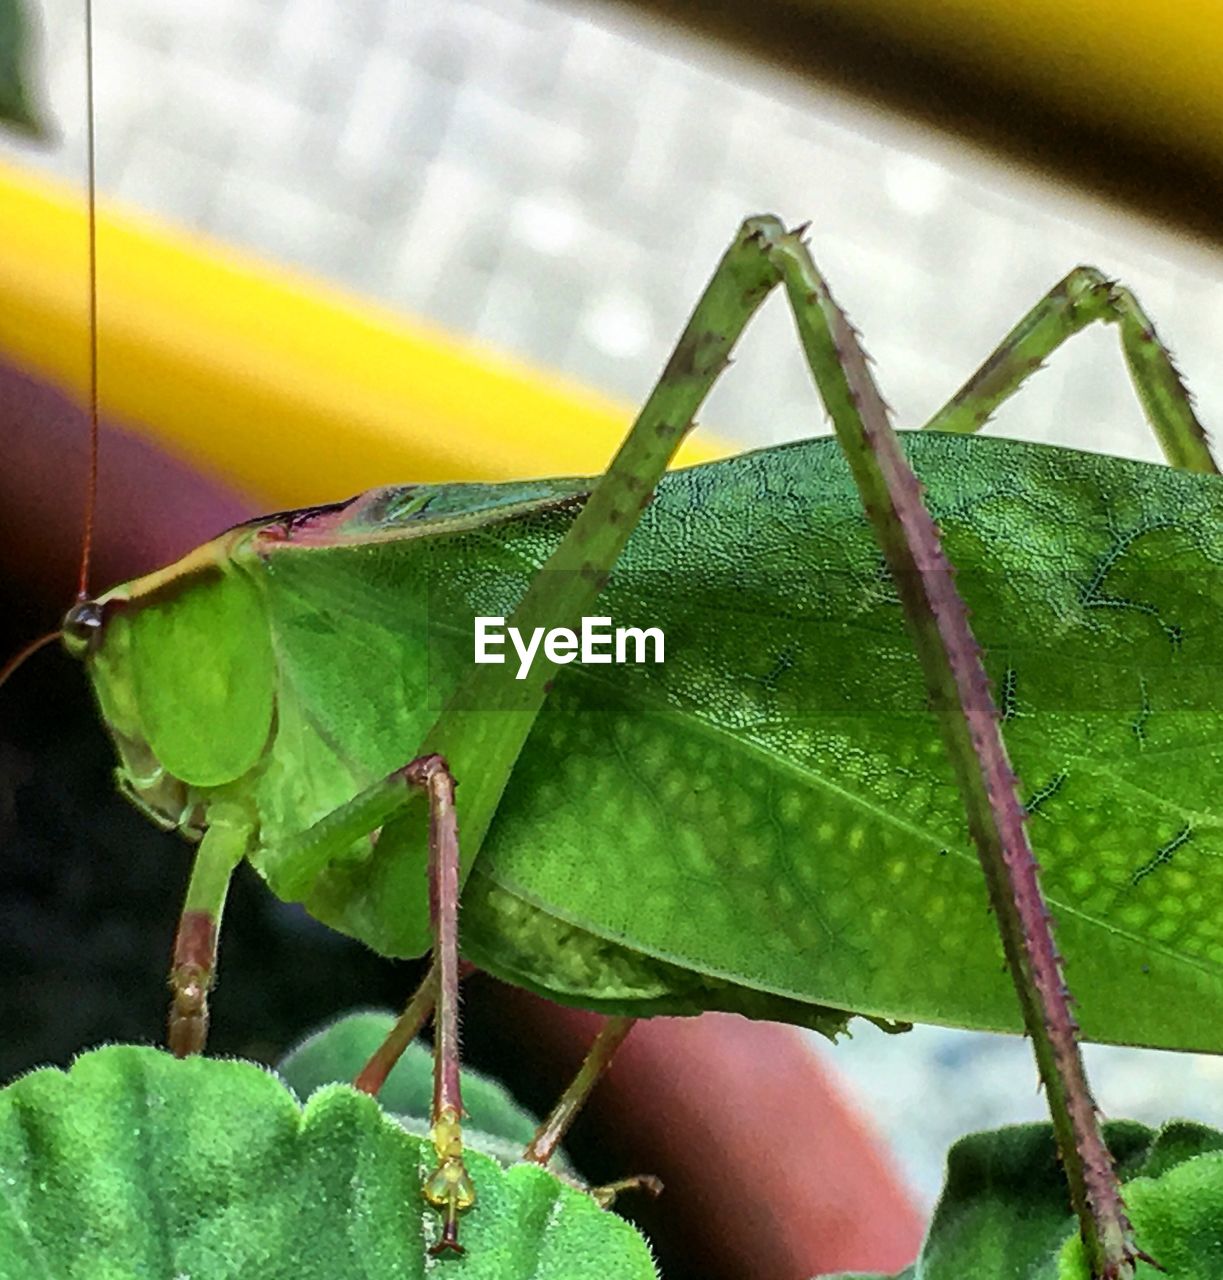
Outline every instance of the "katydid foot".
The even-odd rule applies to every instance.
[[[639,1191],[644,1192],[656,1198],[662,1194],[664,1187],[662,1180],[654,1175],[645,1174],[631,1176],[588,1189],[587,1193],[604,1209],[610,1209],[620,1194],[626,1192]]]
[[[434,1120],[430,1133],[439,1164],[424,1182],[423,1191],[425,1199],[443,1214],[443,1227],[441,1239],[429,1249],[430,1254],[435,1256],[448,1252],[462,1254],[464,1250],[458,1239],[458,1214],[474,1206],[476,1198],[475,1188],[463,1162],[463,1147],[460,1116],[454,1108],[445,1108]]]

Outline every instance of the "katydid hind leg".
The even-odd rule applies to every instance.
[[[958,716],[942,716],[944,744],[957,775],[1003,946],[1046,1092],[1061,1159],[1093,1275],[1132,1276],[1138,1259],[1146,1258],[1134,1240],[1114,1163],[1105,1142],[1088,1082],[1048,910],[1039,888],[1036,862],[1024,828],[1011,768],[965,607],[954,588],[937,529],[921,501],[921,487],[905,461],[856,335],[834,300],[800,236],[774,238],[772,254],[783,277],[810,371],[831,418],[880,544],[903,598],[931,701],[958,708]]]
[[[530,584],[508,621],[522,636],[576,623],[590,610],[661,478],[718,376],[726,367],[739,336],[778,279],[763,250],[763,239],[773,220],[756,218],[745,221],[711,277],[658,381],[609,466],[564,537]],[[508,668],[493,664],[474,665],[422,743],[421,752],[441,752],[464,780],[464,827],[468,867],[479,851],[516,760],[544,702],[554,672],[551,663],[535,663],[521,680],[504,678]]]
[[[625,1016],[614,1016],[604,1020],[576,1075],[537,1130],[523,1155],[523,1160],[544,1166],[548,1164],[600,1078],[610,1065],[614,1056],[638,1019]]]
[[[438,963],[435,955],[426,974],[386,1036],[353,1081],[354,1088],[374,1096],[379,1093],[391,1072],[409,1045],[420,1032],[434,1010],[437,998]]]
[[[1117,325],[1128,369],[1147,419],[1170,464],[1181,469],[1218,474],[1219,467],[1211,452],[1207,434],[1194,411],[1191,397],[1154,326],[1131,291],[1090,266],[1077,266],[1026,314],[958,392],[926,424],[926,429],[967,434],[980,430],[1003,402],[1010,398],[1061,344],[1095,321]]]

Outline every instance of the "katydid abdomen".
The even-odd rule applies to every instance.
[[[464,892],[463,951],[482,967],[563,1000],[626,1014],[727,1007],[829,1026],[824,1006],[890,1018],[1016,1031],[1021,1025],[965,819],[898,600],[838,444],[825,438],[673,473],[663,481],[600,598],[599,614],[666,633],[663,664],[562,666],[507,786]],[[1216,477],[1008,441],[914,433],[905,438],[985,650],[1087,1037],[1185,1048],[1214,1047],[1223,1006],[1223,813],[1217,783],[1222,742],[1223,482]],[[218,803],[244,810],[256,831],[250,858],[281,896],[302,898],[313,915],[390,956],[428,949],[424,846],[362,839],[303,890],[272,850],[412,756],[473,659],[473,617],[508,614],[573,520],[589,481],[532,484],[381,489],[337,508],[243,525],[177,567],[109,594],[89,666],[136,795],[169,820],[200,828]]]

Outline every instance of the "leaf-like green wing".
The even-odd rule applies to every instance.
[[[83,1056],[68,1073],[50,1069],[33,1072],[0,1092],[0,1280],[128,1280],[139,1275],[227,1280],[258,1276],[262,1280],[401,1280],[425,1276],[439,1220],[420,1198],[421,1170],[430,1155],[425,1145],[388,1119],[373,1100],[341,1085],[324,1089],[302,1109],[275,1076],[249,1063],[199,1059],[179,1061],[151,1049],[115,1045]],[[465,1257],[446,1261],[454,1280],[508,1280],[526,1275],[562,1280],[655,1280],[648,1248],[632,1228],[536,1166],[501,1167],[474,1153],[467,1160],[481,1200],[464,1221]]]
[[[618,625],[661,627],[667,638],[664,664],[563,667],[519,761],[464,896],[464,950],[481,966],[558,998],[628,1014],[723,1006],[782,1018],[815,1004],[887,1017],[1017,1031],[1019,1020],[962,810],[895,593],[836,442],[817,439],[668,475],[617,565],[598,607]],[[1216,477],[1001,440],[912,433],[905,440],[985,650],[1087,1037],[1207,1050],[1223,1047],[1223,656],[1223,483]],[[473,615],[507,615],[573,517],[553,501],[501,519],[409,538],[330,528],[326,546],[269,551],[263,585],[278,665],[278,734],[258,786],[265,831],[310,819],[402,763],[472,661]],[[424,862],[367,851],[316,884],[310,911],[387,954],[411,954],[423,944],[405,928],[420,898]],[[791,1009],[744,1008],[754,993],[791,1002]]]
[[[465,945],[477,962],[543,986],[552,978],[522,967],[528,947],[504,942],[508,926],[534,927],[522,904],[641,954],[775,993],[900,1018],[1015,1030],[1018,1016],[964,820],[897,603],[837,452],[816,441],[674,476],[660,495],[602,600],[609,615],[665,629],[669,652],[664,667],[564,669],[506,794],[467,897]],[[1006,736],[1024,789],[1033,839],[1087,1036],[1213,1050],[1223,1045],[1223,726],[1223,483],[1213,478],[1005,442],[908,439],[1004,710]]]
[[[559,667],[464,892],[464,951],[481,967],[561,1000],[628,1015],[722,1008],[834,1028],[827,1011],[1017,1031],[1018,1017],[963,813],[896,595],[836,441],[816,439],[667,475],[618,562],[598,607],[617,626],[661,628],[667,640],[664,663]],[[1217,477],[1002,440],[911,432],[905,441],[984,648],[1086,1036],[1203,1051],[1223,1048],[1223,657],[1223,482]],[[509,614],[574,520],[584,481],[522,486],[423,486],[375,491],[350,504],[236,530],[180,566],[118,593],[93,672],[136,791],[171,822],[235,799],[257,810],[260,840],[251,861],[287,894],[278,855],[302,830],[409,760],[473,663],[473,617]],[[419,955],[427,946],[424,826],[397,849],[363,836],[304,895],[310,913],[387,955]],[[144,630],[160,628],[167,582],[201,634],[224,611],[194,561],[223,562],[218,583],[244,582],[243,628],[227,627],[220,668],[201,644],[166,661],[155,690],[128,671]],[[271,669],[239,756],[230,720],[153,712],[188,689],[222,687]],[[152,728],[196,770],[184,794],[148,760]]]

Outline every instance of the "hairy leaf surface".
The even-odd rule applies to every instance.
[[[918,1261],[893,1280],[961,1280],[965,1277],[1007,1277],[1012,1280],[1090,1280],[1050,1126],[1036,1123],[970,1135],[956,1142],[948,1152],[947,1178]],[[1173,1122],[1156,1131],[1132,1121],[1118,1121],[1105,1125],[1105,1135],[1118,1167],[1140,1246],[1161,1263],[1167,1280],[1209,1280],[1223,1271],[1223,1134],[1197,1123]],[[1140,1262],[1137,1277],[1152,1280],[1162,1273]],[[823,1280],[851,1280],[829,1276]]]
[[[84,1055],[68,1072],[44,1068],[0,1091],[0,1280],[127,1280],[138,1275],[214,1280],[258,1276],[263,1280],[405,1280],[426,1275],[435,1265],[425,1252],[441,1231],[437,1214],[421,1200],[421,1176],[433,1159],[432,1148],[389,1119],[372,1099],[342,1085],[326,1088],[301,1107],[275,1076],[249,1063],[194,1058],[180,1061],[152,1049],[116,1045]],[[537,1166],[502,1167],[483,1155],[467,1155],[480,1200],[462,1222],[467,1255],[446,1260],[446,1274],[457,1280],[517,1280],[526,1276],[559,1280],[653,1280],[655,1272],[646,1244],[630,1226]]]
[[[328,1084],[353,1081],[395,1023],[392,1015],[370,1011],[348,1014],[311,1034],[276,1064],[277,1072],[303,1100]],[[538,1118],[525,1111],[501,1084],[468,1068],[463,1075],[464,1128],[466,1141],[472,1143],[472,1129],[502,1140],[520,1155],[538,1128]],[[398,1117],[420,1118],[426,1129],[433,1095],[433,1056],[431,1047],[421,1041],[413,1041],[393,1068],[377,1096],[383,1109]]]

